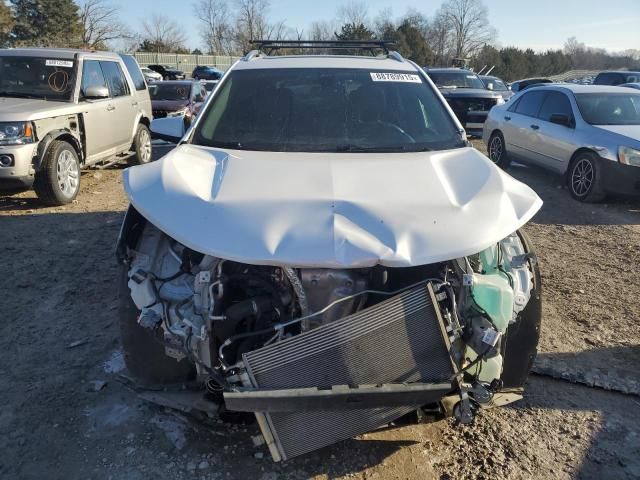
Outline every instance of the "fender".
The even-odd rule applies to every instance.
[[[46,136],[38,143],[38,154],[34,161],[34,168],[39,171],[41,163],[47,150],[52,142],[57,139],[64,136],[64,140],[69,142],[76,149],[81,163],[84,161],[84,150],[79,140],[70,129],[57,129],[48,132]]]
[[[119,264],[128,264],[129,258],[128,249],[132,249],[136,246],[146,224],[147,220],[130,204],[125,216],[118,237],[116,245],[116,257]]]

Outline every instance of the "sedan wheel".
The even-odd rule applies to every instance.
[[[489,157],[495,164],[504,169],[508,168],[510,162],[507,155],[504,138],[500,132],[495,132],[491,137],[489,141],[488,148],[488,153]]]
[[[585,202],[596,202],[604,199],[605,193],[601,185],[601,180],[598,167],[597,159],[594,154],[587,153],[583,153],[572,163],[567,176],[567,181],[570,193],[575,199]]]

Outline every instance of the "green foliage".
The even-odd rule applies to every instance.
[[[414,25],[408,20],[404,20],[396,30],[396,39],[397,44],[396,48],[402,56],[415,62],[422,67],[431,64],[433,58],[433,54],[426,41],[420,29]]]
[[[14,44],[18,46],[43,47],[76,47],[80,45],[81,25],[78,13],[78,7],[73,0],[10,0],[15,19],[15,24],[12,31]]]
[[[187,54],[191,53],[187,48],[183,47],[177,47],[170,45],[165,44],[161,42],[155,42],[151,40],[147,39],[140,43],[140,45],[136,51],[143,52],[166,53],[183,54]]]
[[[337,40],[345,41],[354,40],[374,40],[375,36],[374,32],[368,28],[362,23],[357,24],[353,23],[346,23],[341,28],[341,32],[335,34]]]
[[[10,34],[14,25],[14,18],[10,9],[4,2],[5,1],[0,0],[0,48],[5,48],[9,44]]]

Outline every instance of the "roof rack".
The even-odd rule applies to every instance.
[[[268,55],[277,50],[294,48],[299,49],[320,49],[343,50],[366,50],[373,54],[374,51],[380,50],[389,55],[390,48],[397,44],[393,41],[377,41],[345,40],[341,41],[325,40],[251,40],[250,43]]]

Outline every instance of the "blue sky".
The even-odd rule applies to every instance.
[[[640,0],[535,0],[530,2],[513,0],[484,0],[489,10],[489,20],[498,32],[498,44],[505,46],[515,46],[540,50],[551,48],[560,48],[568,37],[573,36],[590,46],[619,51],[631,48],[640,49]],[[153,12],[165,14],[182,24],[188,33],[189,45],[193,49],[201,44],[198,33],[198,21],[193,14],[193,2],[186,0],[113,0],[121,5],[123,17],[133,28],[140,29],[141,22]],[[285,20],[289,27],[305,28],[315,20],[329,20],[335,17],[342,0],[271,0],[270,18],[274,20]],[[409,1],[405,0],[368,0],[369,10],[372,17],[385,8],[391,7],[394,17],[402,16],[409,8],[414,8],[430,16],[439,8],[440,0]]]

